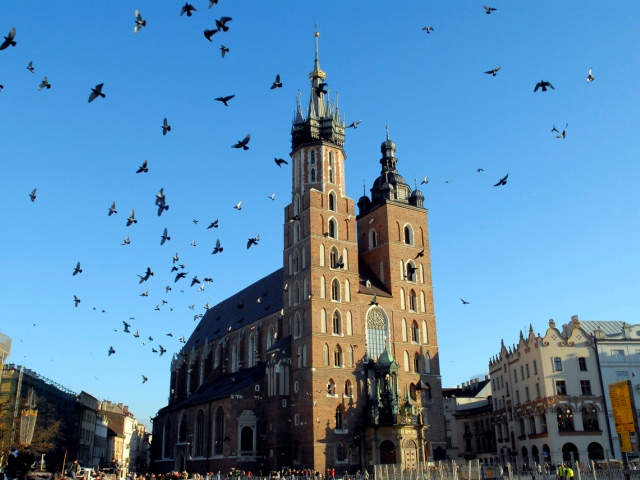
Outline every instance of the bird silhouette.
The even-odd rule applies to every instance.
[[[131,211],[126,225],[127,227],[134,223],[137,223],[137,221],[135,218],[135,213],[133,209]]]
[[[269,196],[267,197],[273,201],[274,199],[275,201],[275,196],[276,194],[274,193]]]
[[[141,28],[146,26],[146,20],[143,20],[141,15],[139,11],[135,9],[134,15],[135,13],[136,21],[135,19],[134,33],[138,33]]]
[[[482,168],[478,168],[477,171],[479,173],[484,171],[484,169]]]
[[[148,297],[148,289],[146,290],[138,296]]]
[[[206,29],[205,31],[204,29],[204,34],[205,38],[211,42],[213,42],[212,41],[211,37],[219,31],[218,29]]]
[[[595,77],[594,77],[592,72],[592,68],[590,68],[588,74],[586,78],[587,83],[592,83],[590,82],[594,81]]]
[[[248,249],[253,245],[258,245],[259,239],[259,235],[254,236],[256,237],[250,238],[248,240],[247,245],[247,249]]]
[[[88,100],[89,104],[91,102],[99,96],[103,98],[107,97],[106,96],[103,92],[102,94],[102,89],[104,84],[99,84],[95,86],[97,87],[90,89],[92,90]]]
[[[191,288],[193,286],[197,283],[201,283],[199,279],[198,280],[197,276],[195,276],[192,278],[191,285],[190,284]]]
[[[276,163],[280,168],[282,164],[287,164],[288,166],[288,162],[281,158],[274,158],[275,163]]]
[[[415,259],[419,258],[424,256],[425,252],[425,250],[423,249],[416,255]]]
[[[343,268],[344,268],[343,256],[340,256],[334,264],[333,267],[334,269]]]
[[[350,125],[346,126],[346,128],[352,128],[357,129],[358,124],[361,123],[361,120],[359,120],[351,123]]]
[[[183,336],[181,336],[179,340],[181,344],[182,343],[186,343],[185,337]]]
[[[242,206],[242,201],[241,201],[237,203],[233,208],[238,209],[236,210],[241,210]]]
[[[166,351],[166,349],[161,345],[159,345],[159,356],[162,356]]]
[[[130,324],[125,321],[122,322],[124,326],[124,332],[129,333],[130,333],[129,326],[130,328]]]
[[[566,130],[568,126],[568,122],[562,132],[557,132],[560,134],[556,136],[556,138],[563,139],[566,137]]]
[[[130,239],[128,235],[124,240],[122,244],[120,245],[129,245],[130,243]]]
[[[224,45],[222,45],[220,46],[221,54],[222,58],[224,58],[227,52],[228,53],[230,51],[229,48]]]
[[[34,202],[36,198],[36,194],[37,188],[34,188],[30,194],[29,195],[30,198],[32,202]]]
[[[498,10],[497,9],[492,7],[487,6],[483,6],[484,9],[486,14],[490,14],[494,11]]]
[[[507,173],[504,177],[499,180],[495,185],[494,183],[494,187],[499,186],[506,185],[507,183],[507,179],[509,174]]]
[[[246,151],[247,150],[250,148],[247,145],[250,140],[250,134],[248,134],[243,140],[239,141],[231,147],[234,148],[241,148]]]
[[[110,207],[108,212],[108,216],[110,216],[115,213],[116,215],[117,213],[116,207],[116,203],[117,202],[113,201],[111,207]]]
[[[270,88],[271,89],[282,88],[283,85],[282,84],[280,80],[280,76],[281,75],[277,74],[275,80]]]
[[[215,4],[218,4],[218,0],[210,0],[209,3],[209,8],[213,8],[211,7]]]
[[[16,42],[14,40],[16,32],[15,26],[14,28],[12,28],[8,35],[4,37],[4,40],[2,44],[0,44],[0,50],[4,50],[10,46],[16,46]]]
[[[538,89],[540,89],[544,92],[545,91],[547,91],[547,87],[552,88],[550,89],[555,89],[551,83],[550,82],[541,80],[541,81],[536,84],[534,90],[535,93]]]
[[[110,346],[109,350],[108,351],[108,356],[110,356],[116,353],[115,348],[114,350],[113,346]]]
[[[423,180],[421,181],[421,185],[423,184],[427,184],[428,182],[428,176],[425,176]]]
[[[148,173],[148,161],[146,160],[144,160],[142,165],[140,166],[136,172],[137,173]]]
[[[433,27],[429,26],[425,27],[422,28],[423,31],[426,31],[427,34],[430,34],[431,31],[434,31]]]
[[[139,334],[138,330],[136,330],[133,335],[134,338],[139,338]]]
[[[215,98],[216,101],[220,101],[221,102],[226,106],[228,106],[228,101],[235,97],[235,95],[228,95],[230,96],[219,97]]]
[[[72,275],[77,275],[78,273],[82,273],[81,264],[82,263],[78,262],[77,263],[76,267],[75,267]]]
[[[493,76],[496,76],[498,71],[501,69],[501,66],[494,68],[488,71],[483,72],[486,74],[489,74]]]
[[[28,70],[32,73],[35,73],[35,70],[33,66],[33,62],[31,60],[26,68]]]
[[[74,294],[74,299],[75,307],[77,308],[79,304],[80,302],[81,304],[81,300],[75,295]]]
[[[230,29],[225,24],[233,19],[230,17],[222,17],[218,20],[215,20],[216,26],[220,31],[226,32]]]
[[[148,381],[148,377],[147,377],[144,375],[142,375],[142,382],[143,384],[147,382]]]
[[[218,219],[214,220],[216,221],[211,222],[209,226],[208,225],[207,229],[215,228],[218,228]]]
[[[220,240],[218,239],[217,238],[215,246],[212,252],[212,254],[216,254],[221,252],[223,251],[223,247],[221,247]]]
[[[174,280],[174,283],[176,283],[179,279],[184,278],[185,278],[188,273],[189,272],[179,272],[176,276]]]
[[[195,248],[196,244],[196,240],[194,240],[191,242],[191,246],[194,246]]]
[[[317,86],[315,88],[315,92],[318,97],[319,97],[323,94],[327,94],[329,92],[325,89],[328,85],[329,84],[322,82],[324,83],[321,83]]]
[[[168,235],[167,228],[164,228],[163,235],[162,233],[161,239],[161,243],[159,244],[163,245],[166,241],[171,239],[170,235],[169,237]]]
[[[163,135],[166,135],[167,132],[171,131],[171,127],[168,123],[167,118],[164,118],[163,124],[161,128],[163,129]]]
[[[372,300],[371,300],[369,305],[373,306],[377,306],[378,304],[377,299],[377,295],[378,294],[374,293]]]
[[[45,88],[48,89],[52,88],[51,87],[47,77],[44,77],[41,83],[38,88],[39,91]]]
[[[197,10],[194,6],[188,3],[184,3],[186,4],[181,8],[181,12],[180,14],[181,16],[186,13],[188,17],[192,16],[192,12]]]
[[[463,305],[470,304],[470,302],[463,300],[465,299],[460,298],[461,301]]]

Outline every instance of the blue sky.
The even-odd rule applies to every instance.
[[[493,2],[496,11],[487,16],[480,2],[234,2],[223,0],[208,10],[208,1],[197,0],[193,17],[179,16],[183,2],[123,1],[69,2],[6,1],[0,3],[0,34],[4,36],[15,26],[17,46],[0,51],[0,211],[2,264],[0,330],[14,339],[10,359],[76,391],[127,404],[142,422],[166,404],[171,356],[196,325],[192,316],[282,266],[283,208],[290,202],[291,169],[274,165],[273,157],[289,158],[291,122],[299,90],[304,104],[308,102],[316,23],[320,34],[320,59],[329,87],[347,121],[362,120],[357,130],[349,129],[345,146],[348,195],[357,200],[379,174],[380,143],[385,139],[385,125],[397,146],[398,170],[407,180],[429,176],[429,184],[422,187],[429,218],[434,295],[443,386],[452,386],[487,372],[488,359],[505,343],[516,343],[521,328],[543,333],[550,318],[563,325],[576,313],[581,319],[637,322],[640,280],[638,188],[640,50],[638,46],[640,6],[637,2]],[[175,285],[170,268],[176,251],[191,276],[214,278],[201,293],[182,280]],[[228,30],[207,41],[202,33],[223,16],[233,17]],[[158,218],[153,199],[161,187],[171,208]],[[133,33],[135,8],[148,23],[137,35]],[[131,318],[140,340],[122,332],[122,322]],[[106,97],[87,102],[92,87],[101,83]],[[556,90],[532,92],[539,80],[551,81]],[[229,148],[250,133],[249,151]],[[149,266],[156,275],[141,286],[137,279]],[[551,128],[568,124],[566,139],[557,139]],[[259,234],[261,243],[247,251],[246,239]],[[129,210],[135,209],[138,224],[125,227]],[[221,240],[225,252],[211,256],[216,237]],[[150,351],[160,343],[169,351],[162,358]],[[49,91],[36,89],[45,75],[53,87]],[[166,116],[173,130],[162,137],[161,124]],[[234,94],[228,108],[213,99]],[[166,227],[172,239],[161,247],[160,236]],[[284,88],[269,90],[277,73]],[[134,173],[146,158],[150,172]],[[220,229],[206,230],[207,224],[219,218]],[[496,78],[482,73],[502,65]],[[507,186],[492,185],[509,172]],[[225,44],[231,51],[221,59],[219,44]],[[119,214],[106,215],[113,200]],[[28,199],[33,187],[38,189],[35,203]],[[84,273],[71,275],[79,260]],[[596,81],[584,81],[591,67]],[[231,208],[243,200],[242,212]],[[25,69],[32,60],[35,74]],[[75,309],[73,295],[82,300]]]

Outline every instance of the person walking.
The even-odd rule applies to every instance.
[[[82,468],[78,462],[78,460],[74,460],[67,470],[67,472],[71,477],[74,480],[76,480],[76,476],[82,469]]]

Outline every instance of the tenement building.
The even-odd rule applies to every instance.
[[[209,309],[179,354],[172,360],[169,403],[154,418],[153,470],[226,471],[233,467],[259,474],[285,468],[356,473],[380,464],[395,464],[404,469],[447,456],[433,299],[427,215],[421,191],[411,189],[397,170],[396,146],[387,135],[381,146],[380,173],[368,195],[357,200],[358,213],[345,188],[345,124],[336,105],[329,101],[323,85],[326,75],[320,68],[317,38],[308,108],[298,102],[292,125],[291,171],[291,202],[284,210],[283,267]]]

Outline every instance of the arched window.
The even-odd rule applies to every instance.
[[[298,338],[303,335],[302,334],[302,327],[301,320],[299,312],[296,312],[294,322],[294,338]]]
[[[347,447],[345,445],[344,440],[339,440],[336,444],[336,461],[339,462],[345,462],[347,461],[346,452]]]
[[[303,367],[306,367],[307,365],[307,348],[306,344],[303,344],[302,355],[302,361]]]
[[[428,344],[429,342],[428,335],[427,324],[425,320],[422,321],[422,326],[423,342],[424,344]]]
[[[411,342],[418,343],[420,342],[420,334],[417,322],[415,320],[412,322],[411,333]]]
[[[345,279],[345,300],[346,302],[350,302],[351,300],[350,283],[348,279]]]
[[[326,296],[326,281],[324,276],[323,275],[320,279],[320,296],[321,298],[325,298]]]
[[[403,260],[399,260],[399,265],[400,269],[399,273],[400,277],[400,280],[405,280],[406,274],[405,269],[405,265]]]
[[[248,454],[254,451],[254,432],[251,426],[246,425],[241,428],[240,435],[240,449],[243,454]]]
[[[354,350],[353,346],[349,345],[348,349],[348,353],[347,366],[349,367],[353,367],[355,363],[354,360]]]
[[[425,313],[426,311],[426,307],[425,294],[422,290],[420,293],[420,308],[422,313]]]
[[[328,237],[333,238],[337,238],[337,224],[335,219],[331,218],[328,223]]]
[[[405,373],[410,371],[410,363],[409,354],[406,350],[404,353],[404,360],[403,365]]]
[[[330,211],[336,211],[336,196],[334,192],[330,192],[328,196],[328,206]]]
[[[297,274],[299,272],[300,268],[299,269],[300,263],[300,258],[299,251],[295,250],[293,254],[293,260],[292,258],[293,264],[293,274]]]
[[[409,389],[409,394],[411,399],[415,401],[416,401],[417,397],[417,392],[416,385],[413,383],[411,383]]]
[[[377,233],[375,229],[371,229],[368,236],[368,240],[369,246],[368,244],[369,249],[373,249],[373,248],[377,247]]]
[[[330,395],[335,395],[335,381],[334,383],[333,379],[329,379],[327,385],[327,394]]]
[[[402,287],[400,290],[399,300],[400,298],[400,308],[401,310],[405,310],[406,309],[405,300],[405,291]]]
[[[422,373],[422,369],[420,367],[420,355],[419,353],[415,353],[414,355],[413,364],[413,368],[414,372],[418,373]]]
[[[333,153],[331,150],[329,153],[329,172],[328,170],[329,176],[329,181],[330,183],[334,183],[334,174],[333,176],[334,168],[334,158]]]
[[[406,267],[406,279],[411,282],[415,283],[417,280],[417,267],[416,267],[414,262],[410,260],[410,261],[407,262]]]
[[[273,325],[269,326],[266,342],[267,349],[268,349],[273,345],[275,333],[275,332]]]
[[[325,264],[325,248],[323,244],[320,244],[319,249],[319,260],[320,266],[324,266]]]
[[[338,251],[336,247],[332,247],[330,251],[330,268],[335,269],[339,268],[338,263],[339,265],[339,255]]]
[[[218,456],[223,455],[224,439],[225,435],[224,424],[224,410],[222,406],[218,406],[215,416],[214,429],[214,455]]]
[[[315,151],[311,151],[310,156],[310,163],[311,165],[315,165],[316,161],[316,158]]]
[[[253,367],[256,363],[256,345],[255,336],[252,332],[249,337],[248,356],[248,367]]]
[[[349,397],[351,397],[353,393],[352,386],[352,384],[350,380],[346,380],[345,383],[345,395]]]
[[[306,250],[304,245],[302,246],[301,255],[301,268],[304,269],[306,268]]]
[[[323,347],[323,365],[328,366],[329,366],[329,348],[328,344],[325,343]]]
[[[311,169],[310,180],[312,183],[316,182],[316,172],[315,168],[313,168]]]
[[[163,450],[162,454],[163,458],[172,458],[172,433],[171,422],[169,418],[168,418],[164,426],[163,437]]]
[[[386,341],[389,337],[388,324],[387,319],[383,311],[380,307],[373,307],[367,315],[366,324],[366,340],[367,354],[368,358],[375,361],[384,350],[386,345]]]
[[[338,429],[343,429],[343,414],[342,407],[341,405],[336,408],[336,424],[335,428]]]
[[[351,310],[347,312],[346,325],[346,334],[349,336],[353,335],[353,326]]]
[[[294,235],[294,243],[296,243],[300,241],[300,222],[298,221],[299,222],[295,222],[293,227]]]
[[[194,432],[194,442],[193,451],[195,457],[204,457],[204,412],[199,409],[196,415],[196,420]]]
[[[417,298],[415,290],[411,289],[410,293],[409,294],[409,309],[412,311],[416,312],[417,310]]]
[[[559,407],[556,409],[556,413],[558,428],[559,431],[574,431],[573,416],[571,407],[567,407],[564,411]]]
[[[405,225],[404,230],[404,243],[409,245],[413,245],[413,230],[411,226],[409,225]]]
[[[408,341],[407,328],[407,323],[405,318],[403,318],[402,321],[401,325],[402,329],[402,341],[406,342]]]
[[[340,291],[341,291],[339,279],[335,278],[332,280],[331,291],[331,300],[339,302],[340,300]]]
[[[332,317],[332,333],[336,335],[342,335],[342,323],[341,316],[338,310],[335,310]]]
[[[238,344],[239,343],[235,342],[232,347],[231,369],[232,372],[237,372],[239,368],[237,367],[239,367],[238,362],[239,364],[238,351]]]
[[[323,309],[321,309],[321,316],[320,314],[321,319],[321,323],[320,327],[321,333],[326,333],[327,331],[327,326],[326,311],[323,307]]]
[[[221,348],[219,343],[216,347],[214,358],[214,369],[219,367],[220,366],[220,362]]]
[[[334,352],[334,367],[343,367],[343,354],[342,349],[340,345],[336,345]]]
[[[432,398],[430,385],[427,383],[422,391],[423,397],[425,401],[431,401]]]
[[[302,346],[298,346],[297,349],[297,367],[300,368],[302,367]]]
[[[298,215],[300,212],[300,198],[299,194],[296,194],[294,198],[293,207],[294,205],[294,215]]]
[[[180,416],[179,422],[178,435],[178,443],[185,442],[186,442],[187,438],[187,417],[186,412],[183,411]]]

